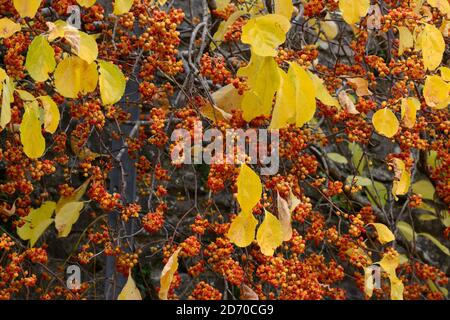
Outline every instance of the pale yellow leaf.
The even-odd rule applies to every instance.
[[[249,167],[244,163],[240,166],[240,172],[237,181],[237,199],[241,208],[242,212],[252,212],[252,210],[259,201],[261,197],[262,191],[262,186],[261,181],[258,175]]]
[[[162,300],[167,300],[170,287],[171,282],[172,284],[173,277],[178,268],[179,263],[178,262],[178,256],[181,250],[181,246],[173,253],[164,267],[162,271],[160,279],[160,283],[159,298]]]
[[[142,300],[142,297],[139,290],[136,285],[134,280],[131,275],[131,272],[129,272],[128,278],[126,283],[118,297],[118,300]]]
[[[283,237],[282,226],[280,222],[271,212],[265,211],[265,216],[263,221],[261,225],[259,226],[256,237],[257,241],[262,253],[267,256],[272,256],[276,248],[280,246],[283,241]]]
[[[17,23],[14,22],[8,18],[1,18],[0,21],[0,39],[3,38],[8,38],[14,34],[15,33],[21,30],[21,25]]]
[[[15,8],[18,12],[20,16],[24,18],[25,17],[33,18],[36,14],[37,11],[41,4],[42,0],[13,0],[13,3]]]

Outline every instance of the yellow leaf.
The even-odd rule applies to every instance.
[[[42,1],[43,0],[13,0],[14,7],[22,18],[26,17],[33,18],[39,8]]]
[[[316,110],[316,92],[315,87],[313,82],[306,71],[296,63],[291,63],[288,71],[288,75],[294,83],[295,91],[296,96],[293,102],[296,106],[296,126],[301,127],[313,118]]]
[[[128,276],[128,279],[126,283],[118,297],[118,300],[142,300],[142,297],[139,290],[136,285],[135,282],[132,277],[130,272]]]
[[[211,95],[215,105],[213,105],[208,102],[199,109],[202,115],[213,121],[228,120],[232,118],[231,111],[234,110],[240,110],[243,96],[239,95],[238,91],[233,84],[229,84],[216,91]]]
[[[277,92],[275,105],[273,110],[271,123],[270,124],[269,129],[279,129],[287,126],[292,123],[295,123],[295,114],[296,112],[295,107],[292,103],[292,101],[295,101],[295,88],[291,78],[287,76],[287,75],[283,70],[279,68],[280,82],[280,86]]]
[[[94,5],[96,1],[97,0],[77,0],[77,3],[81,6],[88,8]]]
[[[332,40],[337,36],[339,32],[339,28],[337,23],[334,21],[328,21],[332,19],[332,18],[327,12],[327,14],[324,18],[329,20],[325,21],[319,21],[320,29],[323,33],[324,34],[320,35],[321,39],[324,40],[328,40],[328,41]]]
[[[333,106],[339,109],[340,105],[337,99],[331,96],[327,89],[323,83],[322,79],[321,79],[316,75],[313,73],[309,71],[307,71],[314,84],[316,94],[316,98],[322,102],[324,104],[329,106]]]
[[[167,300],[168,295],[169,291],[170,285],[173,279],[173,277],[178,268],[179,263],[178,262],[178,255],[182,248],[178,248],[169,259],[165,266],[164,267],[161,274],[160,283],[159,298],[162,300]]]
[[[383,258],[379,263],[383,270],[387,273],[390,280],[391,288],[391,300],[403,300],[403,292],[404,288],[403,284],[396,274],[396,269],[399,264],[400,259],[398,254],[394,255],[390,254],[384,254]]]
[[[438,8],[441,12],[441,13],[445,15],[450,16],[450,5],[448,0],[427,0],[428,4],[429,4],[433,7]]]
[[[423,94],[427,105],[433,108],[440,109],[446,108],[450,102],[450,84],[445,82],[442,78],[436,75],[427,76],[423,90]]]
[[[392,190],[392,192],[397,201],[397,195],[403,195],[407,193],[409,189],[411,177],[409,172],[406,169],[405,164],[402,160],[397,158],[393,158],[392,163],[394,167],[394,171],[395,175]]]
[[[96,41],[94,37],[90,35],[80,31],[78,31],[78,35],[74,37],[68,38],[65,39],[71,39],[70,43],[72,47],[72,51],[89,64],[93,63],[97,59],[98,53],[98,47]]]
[[[379,240],[381,244],[385,244],[394,240],[395,240],[395,238],[393,234],[387,226],[383,224],[379,223],[371,223],[368,225],[373,225],[377,231],[378,239]]]
[[[357,88],[356,87],[356,92],[357,96],[363,96],[372,95],[372,93],[368,88],[368,82],[366,79],[360,78],[350,78],[349,77],[348,82],[355,84]]]
[[[84,202],[70,202],[66,204],[61,208],[60,208],[56,215],[55,220],[55,226],[58,231],[58,237],[66,237],[69,235],[73,225],[78,221],[80,215],[80,211],[84,208]]]
[[[292,0],[274,0],[275,15],[276,14],[281,15],[285,17],[290,20],[294,11],[294,8]]]
[[[89,65],[83,60],[75,56],[70,56],[61,61],[58,65],[54,73],[55,83],[55,87],[58,92],[65,97],[70,98],[77,98],[79,93],[85,94],[94,91],[97,85],[98,79],[97,67],[95,63]]]
[[[50,96],[42,96],[38,98],[40,99],[44,109],[44,129],[48,132],[53,134],[56,130],[58,127],[60,119],[60,114],[58,106]]]
[[[117,66],[110,62],[99,60],[99,74],[100,72],[99,81],[100,90],[102,101],[105,105],[111,105],[117,102],[121,99],[124,94],[126,85],[126,79],[121,70]]]
[[[404,286],[401,280],[396,276],[391,276],[393,277],[389,277],[391,286],[391,293],[390,295],[392,300],[403,300],[403,296]]]
[[[12,97],[14,89],[14,85],[11,79],[7,76],[6,77],[2,83],[2,101],[0,117],[0,127],[5,128],[7,124],[11,121],[11,102],[13,101],[13,97]]]
[[[419,109],[420,111],[420,103],[416,98],[408,97],[410,98],[406,98],[402,99],[401,106],[401,115],[404,126],[408,128],[413,128],[415,124],[416,120],[416,114]]]
[[[256,237],[257,241],[262,253],[267,256],[272,256],[276,248],[282,244],[283,240],[282,226],[280,222],[271,212],[265,211],[265,216],[264,220],[258,229]]]
[[[21,239],[26,240],[30,240],[30,246],[33,247],[36,242],[39,238],[53,221],[52,217],[55,207],[55,202],[47,201],[41,205],[41,207],[36,209],[32,209],[28,215],[23,219],[26,221],[24,225],[17,229],[17,233]]]
[[[234,244],[239,247],[246,247],[252,243],[255,238],[255,234],[257,223],[258,223],[257,219],[253,216],[252,212],[241,212],[236,216],[232,222],[228,231],[227,236],[230,240]]]
[[[397,132],[399,128],[399,122],[396,116],[389,108],[384,108],[379,110],[373,115],[372,120],[375,129],[379,134],[389,138],[393,137]]]
[[[415,194],[419,194],[421,195],[423,199],[432,200],[434,200],[435,189],[432,183],[428,179],[424,179],[414,183],[412,186],[412,190]]]
[[[240,68],[237,74],[238,76],[247,78],[246,82],[249,88],[244,94],[241,105],[244,120],[249,121],[260,115],[270,115],[272,108],[273,97],[280,84],[280,76],[278,70],[278,66],[273,57],[261,57],[255,54],[252,54],[250,62],[246,67]],[[272,81],[267,81],[268,78]]]
[[[286,34],[290,27],[290,22],[286,17],[276,14],[271,14],[252,18],[247,23],[242,29],[241,42],[251,45],[252,51],[255,54],[264,57],[270,56],[274,57],[277,53],[276,48],[284,42],[286,38]]]
[[[444,81],[449,82],[450,82],[450,68],[446,67],[440,67],[439,70],[441,74],[441,77]]]
[[[361,17],[365,17],[368,12],[370,5],[370,0],[339,0],[339,8],[342,13],[343,18],[347,23],[352,25],[360,21]]]
[[[45,140],[42,134],[41,129],[41,124],[38,113],[36,110],[37,106],[30,103],[25,107],[25,111],[23,115],[22,121],[20,125],[20,137],[24,152],[28,157],[32,159],[36,159],[40,157],[44,154],[45,148]]]
[[[370,267],[366,267],[368,268],[364,268],[365,283],[364,284],[364,291],[368,298],[372,297],[373,293],[374,286],[373,269]]]
[[[442,60],[445,49],[445,42],[442,34],[434,25],[426,24],[418,40],[420,43],[419,45],[422,51],[423,62],[426,69],[431,70],[435,70],[440,64]]]
[[[289,241],[292,237],[293,232],[292,227],[291,215],[291,211],[289,207],[288,202],[284,199],[278,193],[277,196],[277,200],[278,216],[281,224],[282,230],[283,241]]]
[[[74,191],[71,195],[67,196],[62,196],[58,201],[55,208],[56,214],[57,215],[58,215],[61,209],[67,204],[71,202],[78,202],[83,196],[85,194],[91,180],[92,179],[87,179],[83,184]]]
[[[261,181],[258,175],[249,167],[244,163],[240,166],[240,172],[237,181],[237,199],[241,208],[243,212],[251,212],[254,207],[259,201],[261,197],[262,190],[262,186]]]
[[[53,72],[56,65],[55,54],[54,50],[48,42],[44,36],[41,35],[34,38],[30,45],[28,49],[25,66],[31,77],[37,82],[44,82],[49,78],[49,74]]]
[[[33,95],[28,92],[24,90],[22,90],[16,89],[15,92],[17,92],[20,98],[21,99],[28,102],[36,100],[36,99]]]
[[[245,11],[239,10],[230,15],[230,16],[226,21],[222,21],[213,37],[213,40],[217,42],[223,41],[225,35],[228,30],[228,28],[236,22],[236,20],[245,14]],[[215,46],[214,43],[211,43],[211,48],[215,50]]]
[[[407,27],[402,26],[398,27],[397,26],[399,33],[399,53],[398,51],[399,56],[403,54],[404,50],[408,48],[412,48],[414,44],[414,40],[413,36],[411,32]]]
[[[116,15],[121,15],[125,13],[129,12],[133,4],[133,0],[115,0],[114,5],[114,9],[113,13]]]
[[[21,28],[20,24],[14,22],[8,18],[4,18],[0,19],[0,39],[3,38],[7,38],[11,36],[15,33],[21,30]]]

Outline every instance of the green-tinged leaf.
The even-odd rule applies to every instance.
[[[24,152],[28,157],[32,159],[36,159],[40,157],[44,154],[45,148],[45,140],[42,134],[41,128],[41,124],[38,113],[36,110],[37,106],[37,103],[35,104],[32,102],[25,107],[25,110],[20,127],[20,137]]]
[[[435,189],[432,183],[427,179],[423,179],[412,184],[412,190],[415,194],[419,194],[425,199],[429,200],[433,200],[434,199]]]
[[[359,144],[355,143],[357,142],[353,142],[348,144],[348,146],[349,150],[352,155],[352,162],[354,166],[360,175],[362,174],[366,165],[366,159],[365,159],[363,151]]]
[[[99,60],[99,82],[100,90],[102,101],[105,105],[111,105],[117,102],[121,99],[124,94],[126,85],[126,79],[119,67],[110,62]]]
[[[430,221],[437,220],[438,218],[437,216],[430,214],[422,214],[420,215],[419,215],[418,219],[422,221]]]
[[[33,247],[36,242],[45,231],[48,227],[53,221],[52,216],[55,209],[55,202],[48,201],[43,203],[40,208],[32,209],[28,215],[23,219],[26,221],[24,225],[17,229],[17,233],[21,239],[26,240],[30,240],[30,246]]]
[[[66,204],[61,208],[60,208],[56,215],[55,220],[55,226],[58,231],[58,237],[66,237],[69,235],[73,225],[78,221],[80,215],[80,211],[84,208],[84,202],[70,202]]]
[[[30,45],[28,49],[25,66],[27,71],[33,79],[37,82],[44,82],[49,78],[49,74],[55,70],[56,65],[55,54],[54,50],[48,42],[44,36],[41,35],[34,38]]]
[[[406,222],[402,221],[401,221],[397,223],[397,227],[400,231],[400,232],[407,241],[412,241],[414,238],[414,231],[411,226],[411,225]]]
[[[450,256],[450,249],[445,246],[437,239],[431,235],[427,233],[419,233],[416,235],[425,237],[428,239],[435,245],[443,252],[447,255]]]
[[[343,164],[347,164],[348,162],[348,160],[342,155],[338,153],[327,153],[327,157],[331,160],[337,163]]]
[[[386,205],[387,201],[387,193],[388,193],[387,189],[384,184],[378,181],[374,181],[373,184],[371,184],[365,187],[367,188],[369,193],[367,195],[369,200],[372,204],[381,208],[382,208]]]
[[[366,187],[372,185],[372,181],[370,178],[359,176],[349,175],[346,179],[346,183],[347,185],[351,185],[366,186]]]

